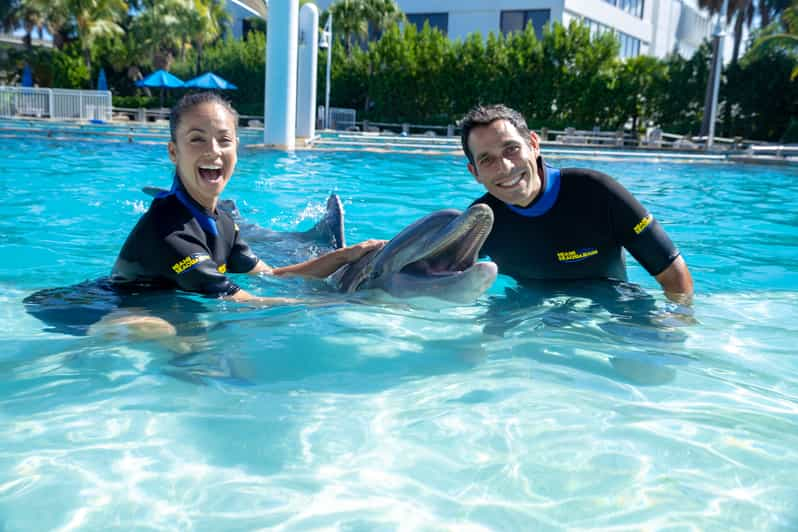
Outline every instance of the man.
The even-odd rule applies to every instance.
[[[623,247],[659,282],[669,300],[689,304],[693,294],[693,282],[686,263],[661,226],[629,192],[606,174],[586,169],[556,169],[543,164],[538,136],[530,131],[521,113],[502,105],[475,107],[461,120],[463,149],[468,159],[468,170],[488,192],[473,203],[483,203],[494,209],[495,225],[481,252],[498,264],[500,272],[514,277],[520,282],[527,280],[627,279]]]

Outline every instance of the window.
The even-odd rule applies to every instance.
[[[408,13],[406,15],[408,22],[415,25],[420,32],[427,21],[431,28],[440,30],[445,36],[448,32],[448,13],[416,13],[412,14]]]
[[[591,39],[595,38],[607,32],[613,33],[616,37],[620,44],[619,55],[622,58],[637,57],[640,53],[641,40],[622,32],[616,31],[609,27],[588,18],[582,18],[582,23],[590,29],[590,33]]]
[[[524,30],[527,24],[531,23],[538,39],[542,38],[544,25],[548,23],[550,19],[550,9],[542,9],[538,10],[525,10],[501,11],[500,30],[505,35],[511,32]]]
[[[644,0],[603,0],[607,3],[610,4],[639,18],[643,19]]]

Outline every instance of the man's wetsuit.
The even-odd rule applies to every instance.
[[[114,266],[111,281],[114,287],[121,290],[164,289],[179,289],[211,296],[229,296],[239,291],[239,287],[227,278],[226,272],[243,273],[251,271],[259,260],[239,235],[238,227],[226,213],[219,211],[211,213],[192,199],[177,178],[171,191],[154,199],[149,209],[138,222],[124,244]]]
[[[493,228],[481,251],[497,263],[500,273],[509,275],[521,282],[525,280],[627,279],[624,257],[622,248],[626,248],[651,275],[658,275],[678,257],[679,252],[656,220],[625,188],[605,174],[587,169],[557,169],[544,166],[543,192],[526,208],[506,204],[488,193],[473,202],[486,204],[492,208],[495,219]]]

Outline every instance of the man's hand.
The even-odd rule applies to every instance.
[[[662,287],[666,296],[673,302],[685,305],[690,305],[692,301],[694,291],[692,278],[687,265],[682,256],[679,256],[662,272],[654,277]]]

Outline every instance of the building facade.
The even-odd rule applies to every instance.
[[[714,28],[714,21],[707,12],[698,8],[697,0],[434,0],[397,0],[398,5],[407,16],[409,22],[421,27],[426,22],[444,32],[452,39],[462,39],[476,31],[486,36],[490,33],[506,33],[522,29],[531,22],[539,37],[546,23],[559,22],[567,26],[572,20],[580,20],[589,26],[594,35],[611,30],[619,40],[621,57],[633,57],[642,54],[663,57],[675,51],[686,57],[691,56],[704,40],[710,37]],[[325,9],[331,4],[331,0],[317,0],[320,9]],[[726,46],[726,59],[730,59],[732,47]]]

